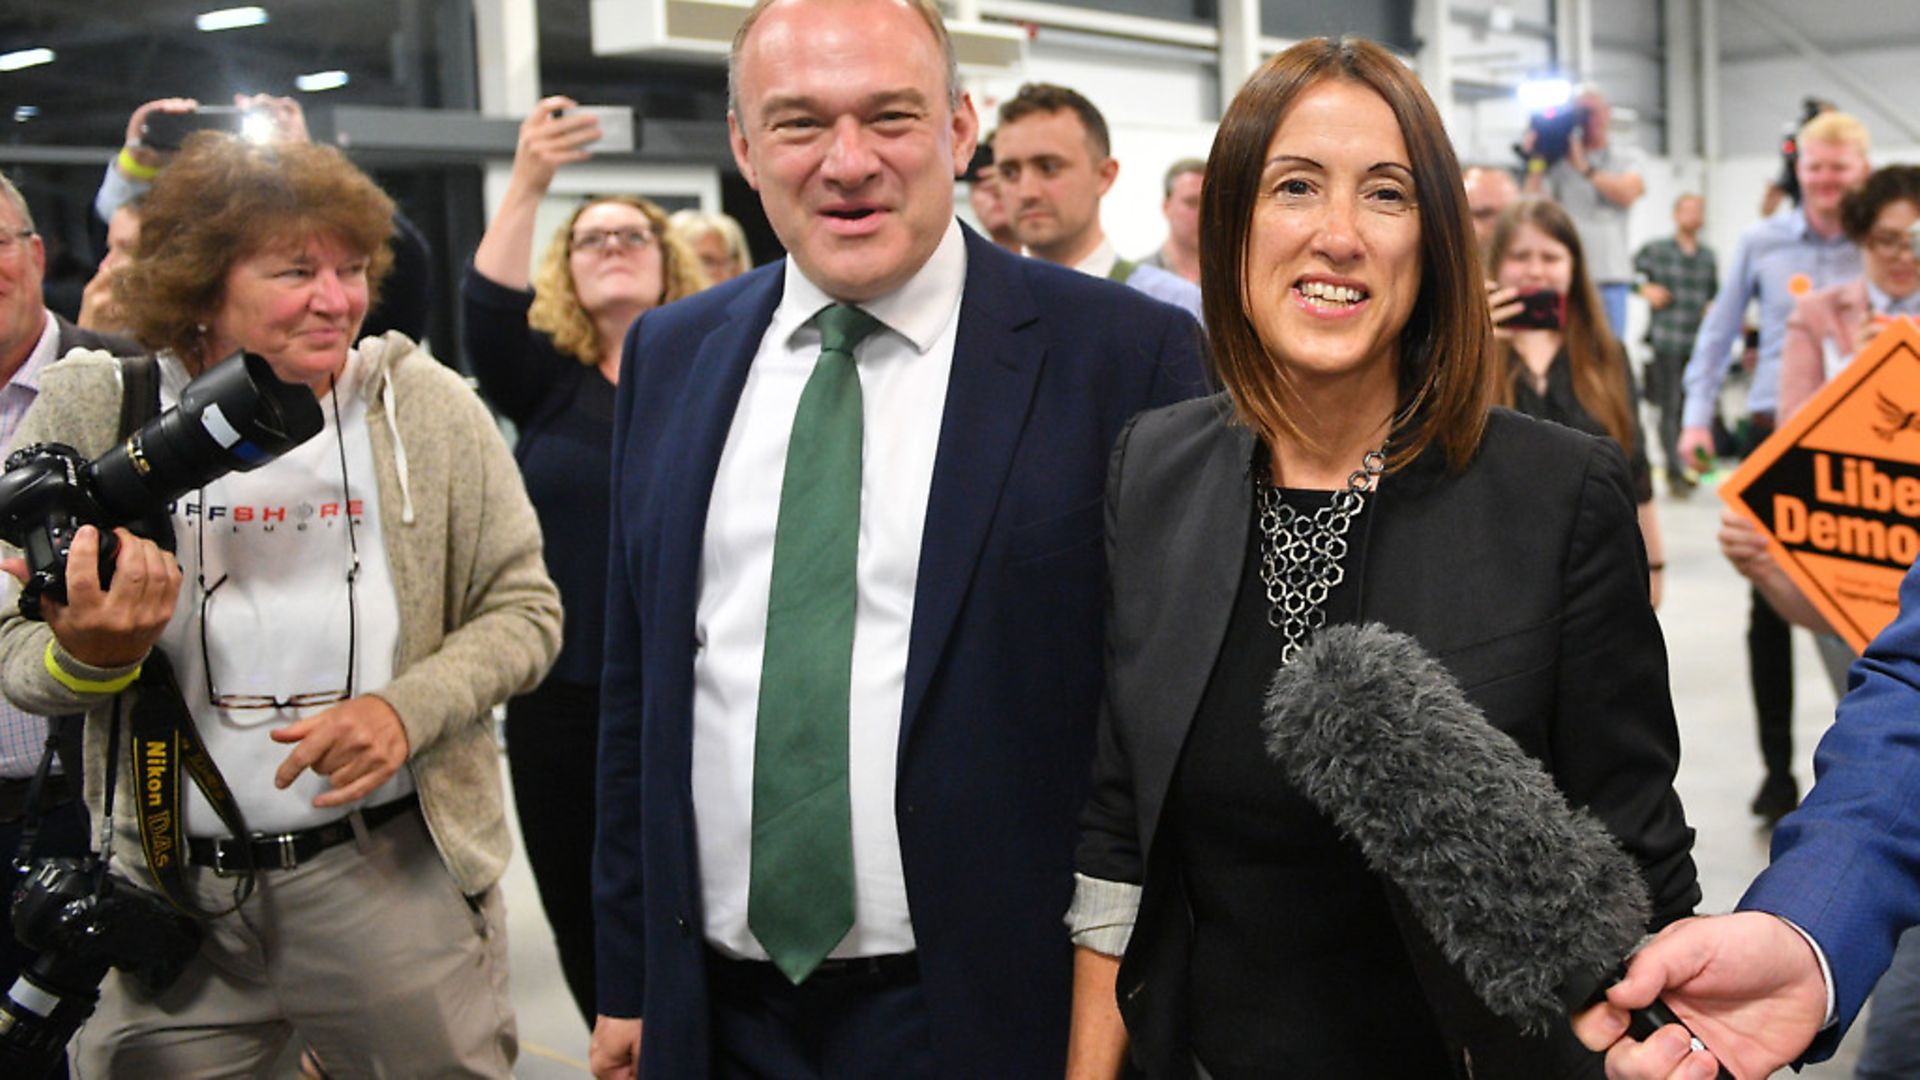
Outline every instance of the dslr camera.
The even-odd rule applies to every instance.
[[[324,416],[310,388],[280,381],[262,356],[239,352],[201,373],[183,390],[179,403],[142,426],[119,445],[89,463],[66,444],[40,442],[10,454],[0,479],[0,538],[25,551],[29,574],[20,597],[21,612],[37,619],[42,596],[66,602],[65,564],[75,534],[82,525],[95,525],[101,536],[99,571],[102,587],[109,587],[117,544],[111,528],[127,524],[148,536],[165,529],[165,510],[176,498],[231,471],[253,471],[320,432]],[[158,517],[160,526],[138,524]]]
[[[126,971],[151,993],[159,993],[176,981],[198,949],[202,938],[201,926],[159,897],[106,872],[98,856],[36,859],[14,891],[12,932],[40,954],[0,1000],[0,1076],[42,1078],[56,1067],[68,1041],[98,1002],[100,985],[110,966]]]

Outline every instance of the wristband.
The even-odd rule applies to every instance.
[[[83,694],[116,694],[139,679],[142,665],[136,665],[134,669],[125,675],[109,680],[89,680],[74,675],[63,668],[56,659],[55,640],[49,639],[44,655],[44,662],[47,672],[60,684],[73,692]]]
[[[1666,565],[1664,562],[1654,562],[1649,564],[1649,571],[1655,573],[1664,572]]]
[[[131,179],[142,181],[150,181],[156,176],[159,170],[157,166],[144,165],[134,157],[130,147],[122,147],[116,161],[116,167]]]
[[[1527,172],[1531,175],[1544,173],[1547,168],[1547,164],[1544,158],[1536,157],[1528,159],[1527,168]]]

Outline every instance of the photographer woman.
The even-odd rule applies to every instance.
[[[1276,56],[1247,81],[1221,120],[1206,172],[1202,274],[1211,353],[1227,394],[1142,414],[1118,440],[1108,485],[1109,665],[1092,793],[1083,817],[1071,921],[1076,952],[1070,1075],[1116,1076],[1126,1046],[1148,1076],[1599,1076],[1600,1064],[1563,1030],[1532,1040],[1479,1004],[1395,892],[1269,758],[1261,730],[1267,684],[1322,624],[1376,622],[1413,637],[1445,667],[1489,721],[1542,763],[1571,804],[1592,812],[1641,868],[1660,924],[1688,914],[1699,895],[1684,815],[1671,786],[1679,752],[1660,631],[1649,606],[1624,457],[1614,443],[1488,407],[1494,384],[1489,319],[1459,168],[1433,105],[1404,64],[1369,41],[1309,39]]]
[[[333,149],[307,144],[253,145],[226,135],[193,136],[147,197],[137,256],[114,283],[121,309],[140,340],[156,344],[160,406],[172,406],[191,377],[240,349],[263,355],[281,380],[311,387],[326,419],[321,434],[255,471],[229,474],[178,500],[170,512],[180,560],[124,530],[110,589],[99,586],[95,529],[81,529],[68,562],[69,604],[44,603],[44,624],[9,610],[0,622],[0,684],[18,704],[48,714],[86,712],[86,795],[98,815],[106,767],[118,769],[113,862],[117,874],[145,888],[160,885],[200,913],[206,937],[182,978],[153,994],[116,969],[74,1045],[77,1077],[262,1074],[296,1034],[340,1074],[509,1076],[516,1049],[498,881],[510,849],[489,710],[539,679],[559,646],[560,606],[542,565],[539,527],[491,417],[458,377],[397,332],[353,343],[389,260],[392,201]],[[107,728],[155,687],[136,678],[152,649],[169,661],[187,714],[253,834],[249,844],[233,837],[200,785],[182,782],[183,859],[149,859],[133,810],[136,773],[106,758]],[[68,443],[91,459],[115,442],[123,398],[121,366],[105,354],[77,352],[47,371],[17,439]]]
[[[571,993],[589,1026],[596,1015],[591,882],[599,697],[609,532],[608,498],[615,391],[625,330],[641,313],[706,286],[696,260],[667,230],[667,216],[649,200],[625,195],[588,199],[555,232],[529,285],[536,211],[560,164],[588,157],[580,148],[600,135],[592,114],[566,113],[573,101],[555,96],[542,101],[523,123],[508,190],[474,257],[461,289],[469,359],[486,397],[519,428],[514,453],[550,547],[547,564],[565,603],[565,644],[547,680],[507,704],[507,754],[525,847]]]
[[[1664,556],[1643,433],[1636,414],[1637,398],[1627,357],[1609,328],[1573,221],[1557,203],[1532,197],[1512,203],[1497,220],[1490,245],[1490,264],[1499,289],[1489,297],[1498,317],[1516,309],[1510,305],[1522,295],[1554,297],[1556,314],[1552,319],[1502,318],[1496,331],[1506,374],[1495,397],[1499,404],[1597,436],[1612,438],[1627,454],[1638,519],[1649,562],[1651,599],[1656,608],[1662,595]]]

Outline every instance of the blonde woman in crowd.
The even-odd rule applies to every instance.
[[[608,526],[606,490],[621,342],[628,326],[645,311],[705,288],[706,279],[693,255],[668,234],[665,212],[646,199],[630,196],[593,197],[578,207],[554,234],[531,281],[535,216],[559,165],[587,159],[584,146],[599,136],[598,121],[562,96],[544,99],[522,125],[508,189],[462,283],[468,359],[485,395],[519,430],[515,453],[547,542],[547,563],[565,604],[564,646],[550,676],[536,689],[509,702],[506,723],[509,765],[526,848],[570,990],[589,1023],[595,1015],[590,877],[596,744]]]

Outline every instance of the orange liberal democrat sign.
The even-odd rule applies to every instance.
[[[1890,320],[1861,352],[1786,424],[1760,446],[1720,488],[1722,498],[1770,537],[1776,560],[1843,638],[1859,652],[1898,612],[1898,587],[1907,570],[1920,556],[1920,326],[1903,318]]]

